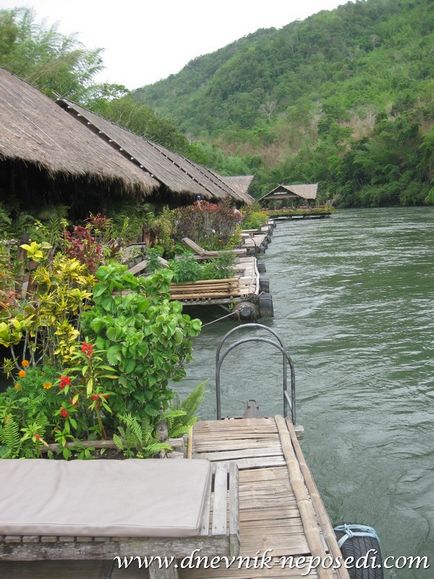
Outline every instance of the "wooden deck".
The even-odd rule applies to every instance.
[[[261,248],[263,247],[266,242],[268,232],[264,232],[262,233],[252,234],[244,239],[244,247],[251,249],[255,249],[257,253],[261,252]]]
[[[331,524],[304,458],[293,426],[281,417],[269,418],[231,419],[220,421],[202,421],[195,426],[193,434],[193,456],[214,461],[235,461],[239,466],[240,492],[240,524],[241,556],[254,557],[270,548],[274,561],[272,569],[248,569],[190,570],[180,576],[184,579],[244,579],[305,577],[307,569],[302,570],[283,568],[281,557],[305,557],[311,555],[323,557],[330,553],[334,557],[340,554]],[[333,571],[319,569],[309,573],[308,577],[349,579],[347,570]]]
[[[299,220],[314,219],[320,219],[327,218],[331,217],[331,212],[326,213],[320,213],[302,214],[298,214],[278,215],[274,217],[275,222],[276,221],[291,220],[295,221]]]
[[[239,278],[240,290],[240,296],[245,296],[257,294],[259,290],[259,275],[257,269],[256,257],[241,257],[236,260],[235,267],[236,274]]]
[[[247,296],[258,295],[259,291],[259,274],[257,270],[256,257],[252,256],[245,257],[237,257],[235,261],[234,270],[234,277],[221,280],[205,280],[194,282],[188,282],[181,284],[171,284],[171,297],[188,305],[209,305],[216,304],[235,303],[242,300]]]

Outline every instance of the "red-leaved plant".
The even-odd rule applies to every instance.
[[[85,264],[90,272],[94,273],[99,266],[103,261],[103,251],[102,246],[91,233],[89,228],[81,226],[74,226],[72,232],[66,230],[64,234],[65,244],[65,252],[68,257],[78,259],[81,263]]]

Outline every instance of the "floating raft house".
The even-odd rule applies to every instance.
[[[292,219],[296,220],[303,219],[315,219],[327,217],[331,216],[331,211],[324,210],[324,207],[314,207],[313,202],[317,199],[318,183],[312,184],[293,184],[287,185],[281,184],[258,199],[258,203],[269,208],[270,217],[276,220],[285,220]],[[294,207],[283,207],[280,209],[273,209],[269,206],[286,204],[284,202],[290,202]]]

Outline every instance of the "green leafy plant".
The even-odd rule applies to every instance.
[[[173,394],[168,386],[169,380],[179,380],[185,376],[184,364],[191,358],[192,338],[200,332],[201,324],[199,320],[191,320],[189,316],[182,314],[182,304],[170,300],[169,287],[173,274],[167,270],[160,270],[146,278],[138,278],[128,272],[126,267],[115,262],[100,268],[96,273],[98,282],[93,291],[94,305],[81,316],[85,333],[95,344],[98,350],[104,351],[108,363],[114,368],[118,378],[113,385],[114,395],[111,404],[112,410],[118,415],[147,416],[155,425]]]
[[[0,204],[0,239],[7,239],[12,232],[11,230],[12,220],[10,216],[9,211],[6,210],[2,204]]]
[[[204,262],[199,262],[192,254],[187,254],[175,259],[169,261],[169,267],[173,274],[173,282],[177,283],[192,282],[200,280],[225,279],[233,276],[234,254],[227,254],[209,260]]]
[[[267,224],[269,217],[267,211],[260,208],[257,203],[247,207],[243,212],[243,218],[242,225],[244,229],[258,229],[263,226]]]
[[[163,418],[167,423],[168,431],[169,436],[175,438],[179,437],[187,433],[194,425],[198,421],[197,414],[204,397],[206,385],[205,383],[199,383],[185,399],[181,401],[177,395],[171,402],[168,410],[164,413]]]
[[[126,458],[146,458],[154,456],[162,452],[170,451],[171,447],[169,443],[159,441],[155,434],[154,426],[148,417],[139,418],[130,414],[118,416],[122,424],[118,428],[119,434],[115,433],[113,436],[113,440],[117,448],[123,453]]]
[[[173,273],[173,282],[178,283],[194,281],[201,279],[201,267],[199,263],[193,255],[182,255],[179,259],[171,260],[169,265],[171,270]]]

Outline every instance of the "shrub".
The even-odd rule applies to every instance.
[[[15,280],[14,262],[11,253],[11,246],[0,241],[0,322],[7,320],[13,307],[16,305]]]
[[[215,204],[201,201],[192,205],[178,209],[174,211],[175,218],[174,231],[175,240],[179,242],[185,237],[189,237],[206,249],[213,250],[217,250],[227,247],[236,233],[238,222],[238,218],[231,207],[226,204]]]
[[[184,363],[190,359],[192,346],[191,338],[199,333],[201,325],[200,320],[191,320],[189,316],[182,314],[182,304],[170,300],[169,287],[173,274],[166,270],[160,270],[146,278],[138,278],[128,272],[126,267],[116,263],[99,268],[96,274],[98,282],[93,291],[94,305],[82,315],[84,332],[99,350],[106,352],[107,361],[115,370],[118,377],[111,407],[119,415],[148,416],[154,424],[158,420],[162,410],[166,409],[172,393],[168,386],[169,380],[181,380],[185,376]]]
[[[234,255],[228,254],[205,262],[198,262],[193,255],[184,255],[176,259],[169,261],[169,267],[173,274],[173,283],[194,282],[200,280],[225,279],[233,276],[233,271]]]
[[[88,282],[83,264],[58,254],[52,264],[44,263],[44,256],[35,273],[38,283],[34,298],[40,300],[40,307],[27,306],[5,325],[8,332],[6,344],[24,342],[24,351],[29,353],[29,359],[16,355],[4,365],[9,375],[14,378],[14,385],[0,395],[0,458],[39,457],[50,443],[58,443],[65,459],[75,454],[84,459],[92,455],[92,449],[81,447],[79,441],[84,439],[97,440],[117,436],[118,448],[128,456],[148,456],[168,448],[168,444],[158,440],[158,424],[165,419],[171,432],[180,432],[189,428],[194,400],[186,401],[185,407],[170,403],[173,395],[168,381],[184,378],[184,363],[191,357],[192,337],[200,332],[201,322],[183,314],[181,303],[170,301],[169,286],[173,273],[164,269],[146,278],[136,278],[122,265],[114,263],[99,268],[96,273],[97,283],[93,289],[93,305],[83,309],[83,301],[92,297],[76,286],[78,281]],[[32,249],[35,256],[43,252],[37,243]],[[68,443],[75,443],[73,452]],[[5,339],[0,326],[0,338]]]
[[[258,229],[263,226],[267,224],[269,216],[267,210],[264,209],[256,202],[252,204],[247,206],[243,210],[243,216],[242,225],[243,229]]]
[[[91,273],[94,273],[103,260],[103,251],[102,246],[91,233],[90,227],[74,226],[72,232],[65,231],[64,235],[65,241],[65,252],[68,257],[77,259],[80,263],[84,264]]]
[[[32,366],[43,362],[60,369],[70,359],[80,339],[78,324],[81,314],[86,307],[86,303],[91,297],[91,289],[96,279],[88,273],[87,268],[76,259],[71,259],[59,253],[50,261],[46,259],[45,250],[41,245],[33,242],[23,246],[32,259],[40,262],[33,274],[32,287],[29,291],[26,301],[22,301],[9,311],[9,315],[5,322],[0,321],[0,344],[6,347],[12,347],[12,353],[15,358],[28,358]]]

